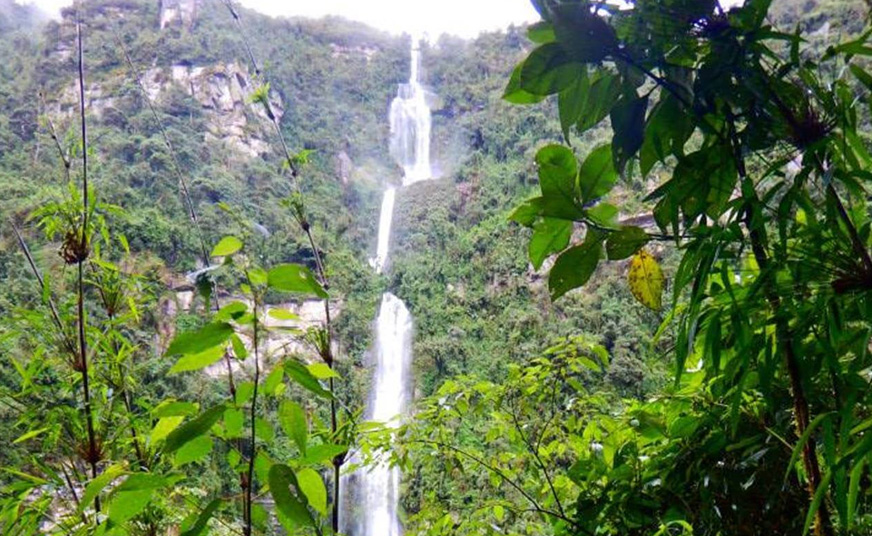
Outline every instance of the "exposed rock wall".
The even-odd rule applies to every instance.
[[[174,65],[169,68],[156,67],[144,72],[142,81],[143,86],[152,101],[159,103],[174,84],[193,97],[201,106],[208,120],[207,131],[203,134],[206,140],[220,141],[246,155],[253,157],[266,153],[270,147],[266,140],[270,127],[270,121],[263,107],[249,103],[251,95],[257,88],[246,67],[235,62],[205,66]],[[283,112],[281,99],[276,92],[271,92],[270,99],[272,109],[277,118],[281,119]]]
[[[144,72],[141,81],[149,99],[160,107],[163,99],[175,86],[191,96],[201,105],[206,121],[206,130],[203,134],[205,140],[220,143],[247,157],[257,157],[269,151],[270,147],[268,140],[272,128],[270,120],[262,106],[250,104],[250,96],[257,88],[246,67],[235,62],[205,66],[177,65],[169,67],[154,67]],[[117,89],[124,80],[106,79],[89,83],[86,89],[86,109],[91,116],[99,120],[105,118],[107,112],[118,105]],[[48,96],[46,111],[58,122],[68,119],[78,112],[78,87],[76,81],[72,81],[53,97]],[[283,112],[281,97],[275,92],[271,92],[270,99],[272,109],[277,118],[281,119]]]
[[[197,14],[202,5],[202,0],[160,0],[160,27],[163,29],[175,24],[189,27],[193,25],[196,19]]]

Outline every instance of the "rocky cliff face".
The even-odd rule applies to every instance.
[[[250,74],[246,65],[235,61],[198,65],[191,64],[153,65],[142,72],[140,83],[149,99],[160,109],[173,90],[180,90],[189,95],[199,104],[206,119],[205,141],[217,143],[234,151],[244,157],[257,157],[269,151],[267,139],[271,132],[271,122],[262,107],[250,104],[250,97],[260,84]],[[124,114],[120,96],[122,86],[132,81],[132,76],[119,50],[112,62],[121,67],[112,70],[94,69],[87,73],[86,107],[90,116],[97,120],[106,119],[112,109]],[[189,28],[194,24],[203,0],[160,0],[158,5],[160,30],[168,32],[179,26]],[[72,11],[57,25],[56,42],[47,56],[47,61],[55,66],[63,66],[65,72],[75,61],[75,26]],[[77,113],[79,101],[77,81],[72,81],[46,96],[46,112],[59,124]],[[102,27],[110,20],[124,19],[123,7],[117,6],[103,6],[93,17],[92,27]],[[284,112],[279,95],[272,91],[270,98],[275,116],[280,120]]]
[[[155,67],[145,72],[141,82],[149,98],[157,104],[175,85],[192,96],[201,106],[208,120],[208,129],[204,134],[205,140],[220,142],[248,156],[254,157],[267,152],[270,147],[266,139],[270,126],[270,120],[262,107],[250,104],[250,96],[257,88],[257,84],[249,74],[247,67],[235,62],[205,66],[175,65],[168,68]],[[283,114],[281,99],[277,93],[271,92],[270,97],[272,110],[279,120]]]
[[[197,14],[202,5],[202,0],[160,0],[159,4],[160,14],[160,24],[161,30],[172,25],[181,25],[187,27],[192,26],[196,19]]]
[[[205,66],[175,65],[168,67],[153,67],[143,73],[141,83],[149,99],[159,107],[173,89],[180,89],[195,99],[200,105],[207,122],[207,129],[203,134],[205,141],[215,142],[229,148],[246,157],[257,157],[269,151],[267,138],[270,133],[271,123],[263,108],[250,103],[251,94],[257,89],[256,83],[249,74],[247,67],[235,62]],[[86,107],[90,115],[96,119],[105,119],[111,110],[117,108],[119,99],[114,94],[121,80],[112,79],[92,80],[86,89]],[[57,94],[47,96],[47,113],[60,122],[78,112],[78,87],[76,81],[72,81]],[[271,92],[270,98],[273,111],[279,120],[283,114],[282,100],[277,93]]]

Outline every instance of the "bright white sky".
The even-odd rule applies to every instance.
[[[443,32],[472,38],[482,31],[506,28],[509,24],[539,20],[529,0],[308,0],[241,0],[241,4],[266,14],[273,15],[319,17],[330,14],[338,15],[395,33],[427,33],[434,38]],[[71,4],[73,0],[16,0],[22,3],[35,3],[50,13],[57,14],[62,6]]]

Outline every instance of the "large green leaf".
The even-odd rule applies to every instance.
[[[587,63],[600,63],[616,50],[618,43],[614,30],[603,18],[593,12],[588,2],[572,2],[560,3],[554,2],[549,5],[552,20],[557,40],[564,46],[568,56],[572,61]]]
[[[171,368],[168,372],[169,375],[185,372],[199,370],[207,367],[218,361],[224,356],[225,348],[219,345],[199,353],[183,355]]]
[[[315,522],[307,508],[305,496],[299,498],[296,493],[291,491],[292,486],[296,492],[299,488],[294,472],[287,465],[276,464],[269,468],[268,479],[271,494],[275,502],[277,510],[288,519],[299,526],[314,526]]]
[[[692,219],[704,213],[715,220],[721,215],[733,193],[738,177],[734,162],[729,153],[725,153],[719,146],[710,146],[688,155],[680,160],[673,173],[673,186],[667,194],[681,209],[686,219]]]
[[[184,421],[184,416],[170,416],[168,417],[161,417],[155,425],[152,430],[149,437],[152,444],[155,444],[164,439]]]
[[[543,214],[552,217],[573,221],[581,217],[581,209],[578,204],[577,182],[578,168],[577,160],[571,150],[561,145],[549,145],[539,150],[536,156],[536,160],[539,170],[539,177],[543,200],[542,204]]]
[[[551,218],[543,218],[533,226],[533,234],[529,243],[529,257],[535,269],[538,270],[542,265],[545,259],[552,254],[560,252],[568,246],[571,236],[573,227],[573,223],[569,221]]]
[[[327,515],[327,491],[321,476],[317,472],[310,468],[303,468],[296,473],[297,482],[300,490],[307,499],[310,506],[315,510],[322,515]]]
[[[610,116],[614,134],[612,145],[615,167],[619,173],[623,173],[626,164],[639,150],[644,142],[645,120],[648,103],[648,96],[639,98],[625,95],[612,109]]]
[[[212,438],[204,435],[202,435],[189,441],[177,450],[173,462],[174,466],[179,467],[191,463],[203,461],[212,451],[214,446]]]
[[[508,83],[503,95],[503,99],[514,104],[531,104],[540,102],[547,97],[543,95],[534,95],[522,89],[520,83],[520,76],[523,63],[515,68]]]
[[[569,142],[571,127],[575,127],[580,134],[600,123],[610,112],[620,94],[620,77],[600,69],[589,76],[581,76],[559,93],[558,101],[558,110],[564,137]]]
[[[323,398],[332,399],[333,395],[329,391],[325,390],[319,381],[305,366],[298,362],[294,361],[288,361],[284,366],[285,372],[299,385],[313,393]]]
[[[230,324],[223,322],[209,323],[196,331],[183,333],[175,337],[167,350],[166,355],[170,356],[175,355],[187,355],[200,353],[224,343],[230,338],[234,331]]]
[[[278,417],[280,424],[285,432],[295,443],[304,457],[306,455],[306,451],[308,436],[308,424],[305,412],[299,405],[290,400],[285,400],[280,404]]]
[[[108,512],[109,519],[114,523],[120,525],[142,512],[147,506],[153,497],[155,489],[143,489],[141,490],[121,492],[115,494],[109,505]]]
[[[178,428],[168,435],[165,443],[164,450],[170,453],[174,452],[189,442],[209,432],[212,426],[220,420],[224,414],[226,408],[224,404],[220,404],[211,408],[189,422]]]
[[[243,435],[244,422],[245,418],[242,409],[231,407],[225,410],[223,418],[224,422],[225,436],[227,438],[237,438]]]
[[[328,294],[322,287],[310,269],[304,266],[293,264],[283,264],[275,267],[268,272],[268,283],[271,288],[281,291],[315,295],[321,298],[327,298]]]
[[[649,115],[645,129],[644,141],[640,150],[640,170],[643,175],[647,175],[657,161],[663,162],[671,155],[678,157],[683,156],[683,149],[685,144],[690,137],[694,129],[692,118],[673,95],[665,95],[657,104]]]
[[[314,465],[323,464],[332,465],[332,461],[335,457],[343,454],[347,452],[348,448],[342,445],[328,444],[321,444],[317,445],[312,445],[308,446],[306,455],[303,460],[305,463]]]
[[[601,257],[602,247],[602,237],[595,233],[589,232],[587,237],[583,244],[574,247],[567,250],[560,255],[551,270],[549,276],[549,286],[552,300],[557,300],[571,290],[578,288],[586,284],[594,272]]]
[[[528,39],[533,42],[539,44],[543,44],[555,41],[555,32],[552,24],[546,21],[540,21],[530,25],[527,30]]]
[[[617,181],[618,176],[613,164],[612,147],[608,145],[602,145],[592,151],[582,164],[579,175],[579,183],[582,199],[586,203],[596,200],[611,191]]]
[[[632,226],[626,226],[608,236],[606,243],[606,249],[609,260],[621,260],[629,258],[637,252],[649,242],[650,238],[643,228]]]
[[[601,122],[608,116],[620,96],[620,76],[601,70],[595,74],[590,76],[590,86],[585,97],[584,105],[581,110],[576,124],[576,128],[579,134],[583,133]]]
[[[555,94],[570,86],[581,74],[585,68],[583,65],[571,59],[562,45],[558,43],[547,43],[534,50],[523,63],[519,75],[519,85],[522,90],[532,95],[545,96]]]
[[[112,497],[108,510],[109,519],[115,524],[122,524],[142,512],[147,506],[153,497],[155,492],[172,484],[177,478],[168,479],[160,475],[145,473],[137,473],[130,476],[113,491]]]
[[[509,220],[524,226],[532,228],[535,223],[542,214],[544,210],[545,200],[543,197],[537,197],[526,201],[516,207],[509,217]]]
[[[211,257],[221,257],[231,255],[239,251],[243,247],[243,243],[237,238],[233,236],[226,236],[219,241],[219,242],[213,249],[211,253]]]
[[[77,510],[78,513],[83,512],[110,483],[119,477],[125,474],[124,467],[117,465],[113,465],[108,468],[102,473],[88,483],[81,497]]]
[[[582,75],[578,77],[575,81],[558,94],[558,112],[565,141],[569,144],[571,128],[579,122],[588,100],[588,93],[590,89],[590,83],[586,75],[586,71],[582,69]]]

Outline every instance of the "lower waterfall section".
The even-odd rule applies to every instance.
[[[411,315],[403,302],[391,293],[384,293],[376,323],[376,334],[374,352],[374,377],[366,416],[367,420],[387,423],[394,428],[399,424],[398,420],[406,411],[410,398],[410,383],[413,331],[413,323]],[[397,512],[399,497],[400,474],[398,468],[389,466],[385,460],[361,470],[352,476],[344,479],[346,489],[343,528],[344,533],[353,536],[400,536],[402,531]]]

